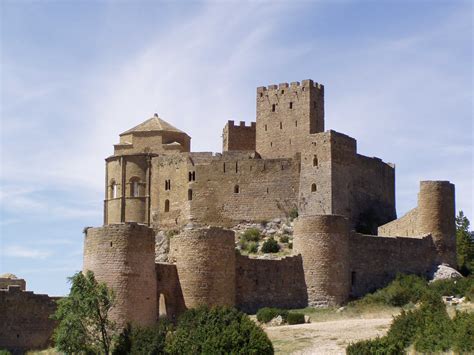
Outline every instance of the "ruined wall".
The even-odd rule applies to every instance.
[[[324,132],[324,86],[309,80],[303,80],[302,83],[294,82],[289,85],[285,83],[257,88],[256,151],[264,158],[288,158],[306,149],[310,133]]]
[[[12,278],[6,278],[0,277],[0,289],[8,289],[9,286],[19,286],[21,291],[25,291],[26,289],[26,282],[24,279]]]
[[[297,308],[302,308],[307,306],[307,295],[301,256],[286,257],[280,260],[271,260],[253,259],[246,256],[237,255],[236,262],[236,307],[245,312],[253,313],[264,307]]]
[[[172,321],[176,321],[180,315],[186,310],[184,299],[179,279],[176,265],[168,263],[156,263],[157,296],[158,304],[158,313],[160,317],[166,317]]]
[[[235,306],[235,249],[234,232],[218,228],[185,229],[180,234],[171,238],[170,245],[170,260],[176,261],[177,271],[186,307],[193,308],[202,305],[215,306],[219,305],[226,306]]]
[[[155,241],[153,230],[145,226],[134,223],[115,224],[97,228],[89,228],[85,236],[84,245],[83,271],[92,270],[99,281],[104,282],[115,291],[116,303],[111,313],[111,318],[116,321],[120,328],[129,322],[142,326],[146,326],[154,324],[157,318],[157,294],[154,247]]]
[[[245,122],[241,121],[239,126],[235,126],[234,121],[228,121],[223,130],[223,151],[256,151],[256,123],[252,121],[250,126],[246,126]]]
[[[341,216],[331,215],[318,215],[316,216],[301,216],[296,220],[294,234],[294,252],[301,254],[308,297],[308,305],[313,306],[320,306],[335,305],[343,303],[348,299],[350,288],[349,257],[349,224],[347,219]]]
[[[38,350],[48,348],[51,344],[51,338],[56,322],[48,318],[56,311],[56,298],[27,291],[21,291],[21,287],[19,286],[11,286],[6,290],[0,290],[0,349],[7,349],[11,351],[15,351]]]
[[[436,264],[437,254],[431,236],[419,237],[383,237],[351,233],[349,246],[351,254],[350,260],[351,280],[352,289],[351,294],[358,297],[382,287],[386,286],[395,277],[397,273],[401,273],[425,275]]]
[[[418,217],[418,209],[414,208],[408,212],[400,218],[386,224],[378,227],[378,231],[377,235],[382,236],[400,236],[407,237],[416,236],[418,233],[417,225]]]

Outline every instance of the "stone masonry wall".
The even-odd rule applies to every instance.
[[[0,276],[0,290],[3,289],[8,289],[8,286],[19,286],[21,291],[25,291],[26,289],[26,282],[24,279],[10,278],[1,278]]]
[[[156,263],[157,296],[158,304],[158,313],[160,317],[165,316],[172,321],[176,321],[181,313],[186,310],[183,294],[178,276],[177,268],[175,264],[165,263]]]
[[[215,306],[219,305],[228,306],[235,306],[235,247],[234,232],[217,228],[202,228],[198,229],[186,229],[179,234],[171,237],[169,259],[176,262],[177,271],[186,307],[193,308],[202,305]]]
[[[324,86],[309,80],[303,80],[301,84],[297,82],[280,84],[257,88],[256,151],[264,158],[289,158],[306,149],[310,133],[324,132]]]
[[[47,295],[35,294],[29,291],[21,291],[20,286],[11,286],[6,290],[0,290],[0,349],[7,349],[11,351],[20,352],[28,350],[39,350],[47,348],[51,345],[51,339],[56,323],[49,318],[56,310],[56,300],[59,298],[50,297]]]
[[[250,126],[246,126],[245,122],[241,121],[239,126],[235,126],[234,121],[228,121],[223,130],[223,152],[228,151],[256,151],[256,123],[252,121]]]
[[[153,230],[145,226],[133,223],[115,224],[97,228],[89,228],[85,236],[84,245],[83,271],[92,270],[97,280],[105,283],[114,290],[116,297],[116,303],[111,313],[111,318],[116,321],[121,328],[128,322],[141,326],[153,325],[157,319],[157,305],[155,260],[155,252],[154,248],[155,240]]]
[[[417,229],[418,212],[417,208],[414,208],[398,219],[381,226],[379,226],[377,235],[382,236],[401,236],[405,237],[416,236],[418,232]]]
[[[419,237],[382,237],[352,233],[349,239],[349,246],[351,255],[350,260],[351,282],[351,295],[358,297],[382,287],[386,286],[395,277],[397,273],[403,273],[424,275],[429,272],[437,262],[437,253],[431,236]]]
[[[263,307],[298,308],[302,308],[307,306],[307,295],[301,256],[286,257],[280,260],[271,260],[255,259],[240,255],[237,255],[236,262],[236,307],[245,312],[253,313]]]

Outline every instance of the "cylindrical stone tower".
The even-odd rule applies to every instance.
[[[234,232],[220,228],[198,228],[200,229],[185,230],[180,234],[171,238],[170,247],[170,256],[172,260],[176,260],[178,274],[186,307],[193,308],[200,305],[219,306],[235,306],[235,245]]]
[[[92,270],[97,280],[105,283],[115,291],[116,302],[111,312],[111,318],[116,321],[119,327],[123,327],[128,322],[141,326],[148,326],[154,324],[157,319],[157,289],[155,268],[154,233],[152,229],[144,225],[134,223],[108,225],[98,228],[89,228],[86,233],[84,245],[84,258],[83,271]]]
[[[308,295],[308,302],[309,306],[339,305],[347,301],[350,291],[349,248],[349,224],[346,218],[336,215],[318,215],[314,216],[300,216],[295,224],[294,239],[294,253],[300,253],[302,257],[305,279]]]
[[[420,234],[431,234],[439,256],[439,261],[448,264],[453,267],[457,267],[456,254],[456,246],[455,207],[455,190],[454,185],[447,181],[420,181],[420,191],[418,197],[418,219],[417,232]]]

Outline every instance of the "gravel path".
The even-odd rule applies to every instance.
[[[315,354],[345,354],[345,347],[351,342],[359,340],[372,338],[384,335],[389,328],[392,318],[358,319],[348,319],[332,321],[318,322],[306,324],[287,326],[266,327],[265,330],[272,341],[275,348],[276,354],[296,354],[300,355]]]

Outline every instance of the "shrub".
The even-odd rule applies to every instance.
[[[196,309],[191,309],[185,312],[180,318],[175,332],[169,336],[166,347],[166,353],[173,354],[271,354],[274,353],[272,344],[263,330],[259,327],[245,314],[235,309],[222,307],[212,308],[201,307]]]
[[[132,328],[129,324],[120,335],[118,339],[117,344],[113,352],[114,355],[137,354],[150,354],[148,355],[163,354],[165,351],[165,346],[167,333],[171,330],[171,325],[165,320],[160,320],[159,323],[153,326],[141,328],[141,327]]]
[[[279,240],[280,240],[281,243],[288,243],[289,241],[289,236],[286,234],[285,234],[281,236]]]
[[[288,313],[287,319],[287,323],[291,325],[297,324],[301,324],[305,323],[305,317],[303,313]]]
[[[259,310],[256,315],[257,316],[257,320],[262,323],[267,323],[271,321],[273,319],[278,316],[282,316],[282,319],[286,322],[289,314],[287,310],[280,309],[276,308],[264,307]]]
[[[280,249],[280,247],[277,241],[272,238],[270,238],[264,242],[261,249],[263,253],[277,253]]]
[[[11,354],[8,350],[0,349],[0,355],[9,355]]]
[[[474,313],[460,312],[458,311],[453,321],[453,326],[452,349],[455,351],[461,353],[466,353],[474,351]]]
[[[247,247],[248,252],[251,253],[257,253],[258,251],[258,243],[256,242],[250,242]]]
[[[249,229],[248,229],[242,234],[241,239],[242,240],[249,242],[250,241],[257,242],[259,241],[261,237],[261,233],[259,229],[255,228],[251,228]]]
[[[351,355],[356,355],[389,354],[391,355],[402,354],[404,353],[403,348],[398,347],[396,344],[391,344],[386,337],[378,337],[372,340],[365,340],[350,344],[346,349],[346,354]]]
[[[407,311],[402,310],[401,314],[395,317],[389,330],[387,334],[387,340],[398,348],[403,349],[407,347],[412,343],[415,336],[418,328],[421,324],[420,313],[419,311]]]
[[[474,298],[474,276],[470,276],[463,278],[455,279],[441,280],[435,281],[429,284],[429,288],[439,295],[442,296],[464,296],[472,301]]]
[[[289,215],[288,215],[291,220],[292,220],[298,217],[299,213],[298,214],[298,210],[297,208],[293,208],[289,211]]]
[[[291,241],[288,245],[289,250],[290,249],[293,249],[293,244]]]

